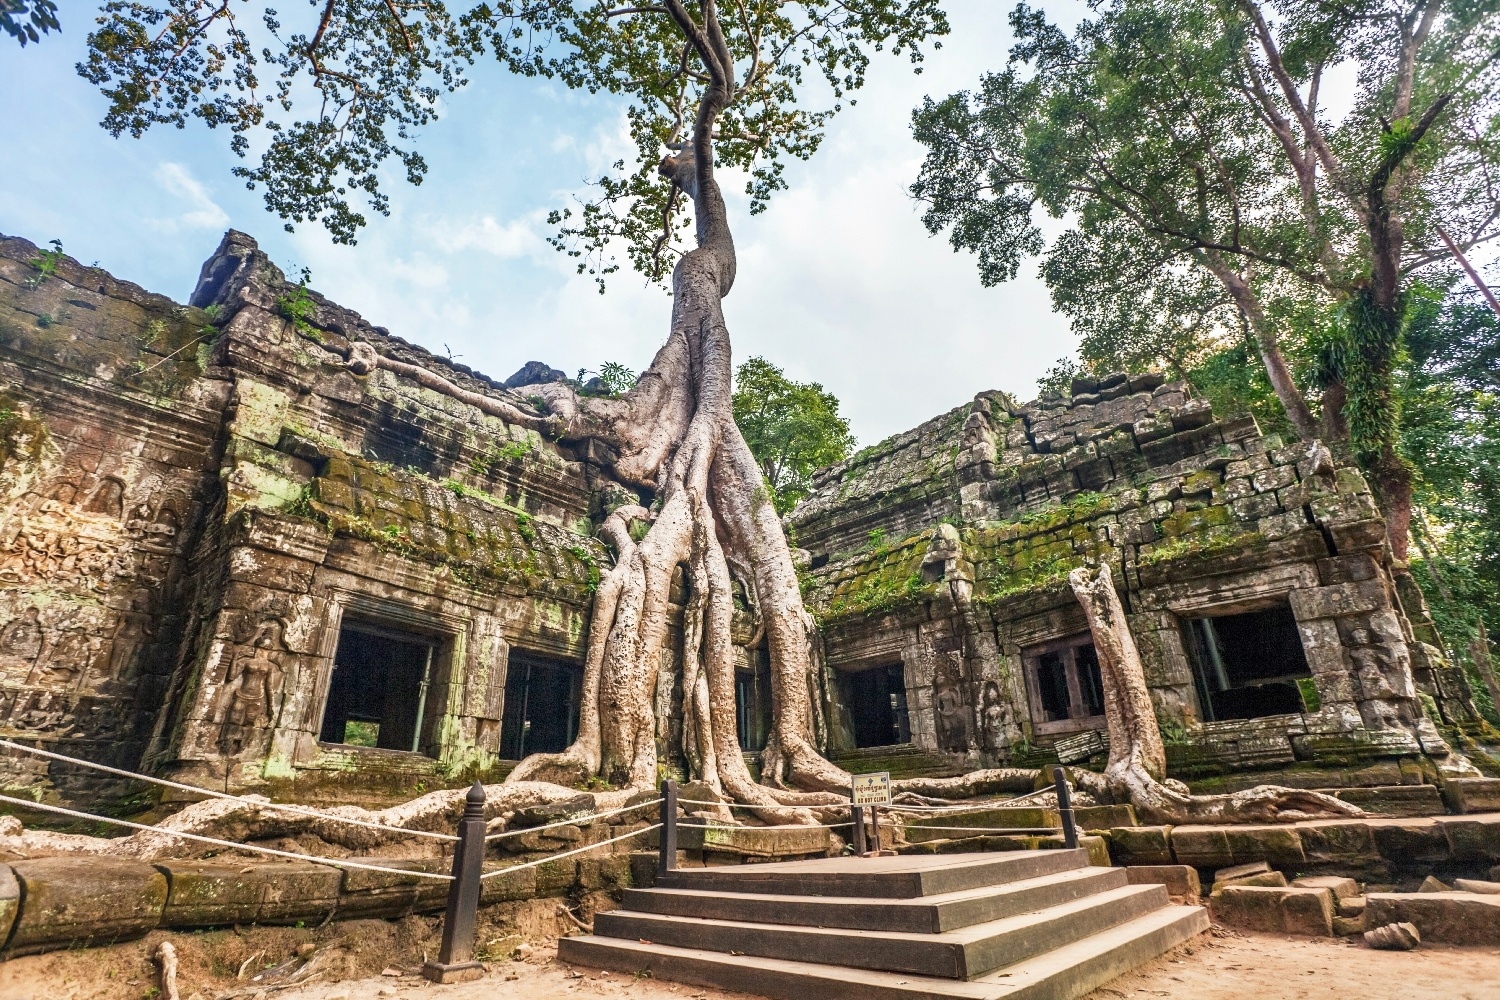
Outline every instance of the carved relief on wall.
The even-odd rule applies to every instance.
[[[131,732],[136,717],[120,703],[133,697],[141,676],[159,649],[162,597],[182,571],[182,527],[195,513],[190,494],[140,467],[140,441],[106,436],[82,446],[62,437],[48,437],[46,445],[25,462],[12,457],[0,472],[0,727],[52,736],[71,734],[106,740]]]
[[[998,751],[1007,748],[1010,742],[1011,718],[1010,707],[1003,697],[998,683],[992,680],[984,683],[982,690],[979,709],[979,717],[984,749]]]
[[[229,665],[217,697],[211,721],[214,727],[219,752],[225,756],[238,757],[249,751],[255,753],[263,752],[272,726],[279,716],[287,681],[289,660],[284,640],[285,625],[279,618],[269,617],[260,621],[248,647],[239,646],[228,660]]]
[[[963,752],[975,745],[970,723],[969,701],[963,677],[963,661],[961,651],[957,649],[939,652],[928,645],[927,649],[936,660],[934,675],[934,695],[933,700],[937,741],[940,749]]]

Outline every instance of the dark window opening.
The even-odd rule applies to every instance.
[[[763,653],[752,653],[754,670],[736,670],[736,720],[738,744],[743,751],[757,752],[765,748],[771,728],[771,690],[769,666],[764,661]]]
[[[1032,648],[1023,655],[1031,701],[1032,719],[1039,734],[1073,731],[1103,727],[1104,695],[1097,654],[1089,636],[1076,636]]]
[[[911,741],[903,666],[896,664],[843,675],[843,684],[856,748],[876,747],[903,744]]]
[[[583,671],[573,664],[512,651],[509,658],[501,733],[501,758],[519,761],[532,753],[559,753],[573,743],[577,733]]]
[[[341,629],[319,737],[322,742],[412,752],[428,752],[426,730],[435,714],[430,698],[438,644],[430,637],[347,620]]]
[[[1266,610],[1220,617],[1191,619],[1188,628],[1196,685],[1206,721],[1254,718],[1304,712],[1303,694],[1297,680],[1311,677],[1297,626],[1289,605],[1284,604]]]

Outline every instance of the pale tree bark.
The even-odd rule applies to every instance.
[[[664,4],[708,75],[689,143],[663,160],[659,171],[693,200],[698,245],[675,266],[671,334],[634,389],[618,400],[583,399],[563,383],[538,387],[562,439],[595,438],[618,452],[613,471],[621,480],[654,493],[653,515],[636,506],[612,514],[603,531],[618,553],[615,566],[600,579],[589,636],[579,740],[561,754],[535,756],[522,762],[509,779],[579,783],[595,775],[619,787],[648,787],[658,780],[657,723],[653,707],[659,664],[668,651],[669,596],[673,574],[682,566],[689,592],[683,631],[684,750],[695,777],[769,819],[810,821],[809,807],[830,802],[828,793],[848,789],[849,776],[819,755],[813,733],[811,621],[802,604],[790,551],[759,466],[732,420],[731,352],[720,302],[732,287],[738,263],[724,203],[714,174],[713,127],[733,94],[734,62],[718,26],[715,3],[704,0],[696,20],[678,0]],[[761,784],[753,780],[736,741],[732,613],[732,566],[754,598],[771,661],[774,729]],[[639,544],[629,540],[628,521],[649,520],[649,528]]]
[[[1110,755],[1103,779],[1116,800],[1130,802],[1144,821],[1152,823],[1286,822],[1312,818],[1362,815],[1357,807],[1320,793],[1266,785],[1226,795],[1191,795],[1182,784],[1165,778],[1166,762],[1165,749],[1149,695],[1144,668],[1107,563],[1096,571],[1075,568],[1068,580],[1088,619],[1103,679],[1106,722],[1110,739]]]

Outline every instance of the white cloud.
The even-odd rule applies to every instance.
[[[198,229],[222,229],[228,225],[230,217],[210,196],[205,187],[193,177],[186,166],[174,162],[162,162],[154,173],[157,183],[169,194],[180,200],[186,210],[174,218],[162,221],[171,226]]]
[[[490,214],[452,230],[446,224],[439,229],[429,229],[429,237],[433,243],[453,251],[471,249],[479,250],[504,259],[535,255],[548,248],[536,227],[545,217],[541,212],[533,216],[514,220],[501,224]]]

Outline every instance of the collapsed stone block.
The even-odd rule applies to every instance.
[[[1434,892],[1417,894],[1395,893],[1372,893],[1367,895],[1366,920],[1369,926],[1376,927],[1395,922],[1409,922],[1419,929],[1423,938],[1433,943],[1495,946],[1500,945],[1500,895],[1479,894],[1460,892]]]
[[[170,861],[157,862],[155,866],[167,879],[168,891],[161,922],[166,927],[201,927],[235,924],[294,924],[301,921],[318,922],[330,915],[338,904],[344,873],[325,865],[295,862],[250,864],[216,861]]]
[[[348,869],[343,872],[342,888],[337,903],[337,916],[342,919],[399,917],[412,912],[430,912],[440,910],[445,906],[449,888],[449,882],[423,878],[417,875],[404,875],[360,869]],[[442,859],[396,860],[384,858],[352,858],[348,860],[416,872],[449,873],[451,862]]]
[[[1452,778],[1444,781],[1442,791],[1443,797],[1451,811],[1461,814],[1470,814],[1500,811],[1500,778],[1479,777],[1475,778]]]
[[[1342,901],[1359,896],[1359,885],[1352,879],[1339,876],[1308,876],[1294,879],[1290,885],[1300,888],[1324,888],[1331,891],[1335,899],[1339,902],[1342,912]]]
[[[1127,865],[1171,865],[1175,860],[1172,849],[1171,832],[1172,828],[1167,826],[1146,827],[1115,827],[1108,832],[1108,841],[1111,854],[1117,863]]]
[[[1419,930],[1411,923],[1390,923],[1365,932],[1364,939],[1368,947],[1380,950],[1412,950],[1421,944],[1421,936]]]
[[[549,872],[545,892],[540,872],[546,865],[505,871],[501,874],[484,878],[481,883],[480,905],[560,894],[552,891],[554,885],[561,881],[565,872],[568,877],[563,889],[571,886],[574,873],[573,858],[547,863],[553,866],[553,871]]]
[[[1233,886],[1213,893],[1211,906],[1214,918],[1223,924],[1250,930],[1311,936],[1333,936],[1333,895],[1328,889]]]
[[[1174,900],[1185,899],[1195,899],[1201,895],[1201,885],[1197,870],[1186,865],[1133,865],[1125,867],[1130,884],[1160,884],[1166,886],[1169,894]]]
[[[13,955],[27,954],[60,946],[100,944],[138,937],[158,927],[167,898],[168,880],[154,867],[143,862],[114,858],[65,856],[15,862],[11,866],[20,885],[24,902],[6,953]]]

